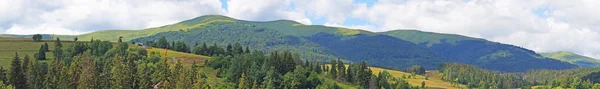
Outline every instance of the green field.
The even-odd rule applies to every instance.
[[[50,50],[54,49],[55,46],[54,41],[50,40],[46,40],[42,42],[35,42],[30,39],[22,38],[0,38],[0,66],[5,68],[8,67],[12,59],[14,58],[15,52],[18,52],[19,56],[21,59],[26,55],[27,55],[32,59],[33,59],[33,55],[38,52],[39,52],[39,48],[46,43],[48,43],[49,47]],[[73,44],[73,42],[71,41],[62,41],[63,46],[69,46]],[[46,55],[47,59],[53,59],[54,57],[51,52],[46,52]]]
[[[181,61],[182,62],[188,64],[196,63],[204,65],[202,64],[204,64],[206,60],[210,59],[210,57],[206,56],[199,55],[186,53],[173,51],[172,50],[168,50],[168,52],[164,52],[166,51],[165,49],[155,48],[148,48],[148,53],[154,52],[158,52],[162,54],[160,55],[163,57],[165,57],[165,53],[168,53],[166,58],[168,59],[172,59],[174,58]]]
[[[422,81],[423,82],[427,83],[426,84],[427,89],[463,89],[467,88],[466,85],[460,84],[457,86],[451,86],[453,85],[449,82],[445,81],[441,79],[442,75],[441,73],[440,73],[436,70],[428,70],[425,76],[423,75],[416,75],[415,73],[414,77],[404,79],[406,81],[413,86],[421,86]],[[412,74],[410,73],[404,72],[396,70],[391,70],[382,68],[374,67],[370,67],[371,70],[373,74],[378,76],[379,72],[386,70],[394,77],[396,78],[403,79],[403,77],[404,76],[408,76]],[[352,86],[348,85],[348,87],[355,87],[357,86]],[[428,79],[425,79],[427,75],[428,77],[429,75]],[[332,66],[330,65],[326,65],[330,67]],[[345,66],[348,67],[348,65]]]

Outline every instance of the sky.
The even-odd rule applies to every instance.
[[[378,32],[400,29],[413,29],[432,32],[458,34],[467,36],[487,39],[493,41],[520,46],[539,52],[568,51],[600,59],[600,5],[598,0],[0,0],[0,34],[34,34],[38,33],[49,34],[82,34],[102,30],[137,30],[171,24],[204,15],[215,14],[228,16],[238,19],[254,21],[267,21],[284,19],[296,21],[308,25],[321,25],[352,28]]]

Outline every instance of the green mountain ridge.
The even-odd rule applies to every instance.
[[[585,56],[577,54],[571,52],[563,51],[558,51],[560,52],[555,52],[541,53],[539,53],[545,57],[552,58],[563,61],[578,65],[582,67],[590,68],[595,67],[596,67],[600,66],[600,60]]]
[[[158,27],[139,30],[126,31],[122,30],[109,30],[90,33],[76,36],[81,40],[93,39],[116,41],[118,36],[123,36],[125,41],[142,42],[155,41],[161,37],[166,37],[170,42],[175,41],[184,41],[186,44],[205,43],[209,45],[221,45],[221,46],[238,42],[255,50],[259,50],[268,53],[278,50],[285,50],[300,54],[304,60],[329,60],[339,58],[353,62],[367,61],[371,65],[379,67],[397,69],[407,67],[411,65],[422,65],[428,69],[436,69],[438,64],[446,62],[457,62],[475,65],[487,69],[511,72],[520,71],[525,71],[531,69],[565,69],[577,67],[578,66],[552,59],[545,58],[534,52],[520,47],[488,41],[484,39],[474,38],[452,34],[444,34],[429,32],[425,32],[414,30],[397,30],[377,33],[363,30],[334,27],[330,27],[318,25],[305,25],[294,21],[286,20],[264,21],[259,22],[239,20],[224,16],[216,15],[207,15],[169,25]]]

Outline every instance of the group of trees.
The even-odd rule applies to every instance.
[[[202,45],[199,45],[197,41],[192,47],[194,48],[190,48],[185,42],[181,41],[176,41],[178,42],[172,41],[170,45],[168,41],[165,37],[161,37],[160,39],[155,42],[151,41],[147,41],[143,44],[145,44],[149,46],[160,48],[165,48],[169,47],[169,49],[180,52],[191,53],[201,55],[212,56],[223,55],[227,55],[232,56],[241,54],[246,53],[250,53],[249,47],[242,47],[240,43],[235,43],[234,45],[230,44],[225,47],[222,47],[218,46],[215,42],[212,46],[208,46],[206,43],[202,43]]]
[[[32,36],[32,40],[36,42],[38,42],[42,41],[43,37],[41,34],[35,34]]]
[[[217,76],[227,79],[227,82],[231,82],[231,84],[237,84],[237,87],[230,87],[236,85],[224,86],[219,88],[232,88],[245,89],[249,88],[254,89],[260,88],[271,89],[321,89],[325,88],[330,89],[337,89],[341,88],[335,82],[345,82],[358,85],[363,89],[383,88],[388,89],[403,89],[420,88],[415,86],[411,86],[404,80],[396,78],[392,78],[390,73],[386,71],[379,73],[380,76],[375,76],[369,68],[366,62],[362,62],[359,64],[353,64],[345,65],[343,61],[339,60],[330,60],[329,65],[325,64],[327,62],[312,60],[314,61],[305,60],[301,60],[298,54],[293,54],[290,52],[272,52],[268,56],[257,50],[247,54],[241,54],[237,56],[227,56],[219,55],[205,64],[208,66],[220,70]]]
[[[113,48],[111,43],[107,41],[101,41],[97,40],[86,43],[82,42],[78,42],[68,47],[63,47],[59,39],[57,39],[56,46],[52,51],[55,57],[52,61],[44,62],[40,62],[33,60],[27,55],[22,58],[16,52],[8,72],[0,67],[0,88],[4,89],[8,88],[25,89],[88,89],[92,88],[99,89],[148,89],[158,84],[159,88],[178,88],[176,89],[192,88],[197,89],[209,87],[206,82],[206,76],[200,69],[199,64],[194,64],[190,67],[184,67],[180,61],[173,64],[169,64],[165,60],[161,60],[160,53],[150,53],[149,56],[145,49],[134,47],[130,47],[125,43],[121,43]]]
[[[464,84],[468,86],[466,87],[472,88],[493,89],[497,89],[518,88],[524,86],[531,85],[527,83],[529,82],[524,82],[521,78],[521,77],[515,74],[501,74],[488,71],[471,65],[455,63],[442,63],[444,64],[440,64],[439,69],[438,69],[443,75],[442,79],[448,81],[449,81],[456,85],[459,84]]]
[[[545,69],[537,70],[531,70],[523,74],[525,80],[532,83],[534,85],[546,85],[548,89],[549,88],[558,88],[556,87],[565,88],[584,89],[588,89],[592,88],[596,89],[600,89],[600,77],[590,77],[593,76],[600,76],[600,67],[596,68],[580,68],[565,70],[549,70]]]
[[[504,73],[492,72],[478,68],[477,67],[465,64],[453,63],[445,63],[440,65],[439,70],[443,75],[442,79],[451,82],[455,84],[464,84],[471,88],[496,89],[516,88],[527,89],[531,89],[531,86],[541,86],[537,88],[544,89],[562,88],[583,89],[600,89],[600,83],[592,81],[594,79],[587,79],[583,76],[591,76],[596,72],[600,71],[600,68],[583,68],[567,70],[531,70],[527,72],[523,73]]]
[[[407,68],[402,69],[402,71],[414,74],[424,75],[426,73],[425,68],[421,67],[423,66],[417,65],[413,65]]]
[[[197,89],[207,89],[211,88],[222,89],[229,89],[233,88],[244,89],[280,89],[284,88],[295,89],[320,88],[335,89],[339,89],[344,88],[338,85],[339,82],[345,82],[358,85],[362,88],[418,88],[420,87],[410,86],[405,80],[394,78],[387,72],[382,72],[377,76],[373,75],[366,62],[355,64],[351,64],[346,68],[345,64],[340,60],[331,62],[332,66],[328,66],[322,61],[314,61],[302,60],[298,54],[294,54],[290,52],[274,52],[267,55],[259,51],[250,52],[247,47],[244,51],[238,43],[233,46],[226,47],[226,49],[231,49],[222,54],[214,54],[213,58],[204,64],[208,68],[216,69],[215,75],[206,75],[204,67],[199,64],[191,64],[191,66],[186,66],[181,62],[169,62],[170,60],[162,59],[160,53],[156,52],[148,53],[145,49],[137,47],[129,47],[127,43],[118,43],[114,48],[112,43],[107,41],[93,40],[89,42],[77,42],[65,47],[57,37],[53,50],[46,50],[48,46],[42,46],[41,52],[33,58],[26,55],[22,57],[16,52],[9,69],[0,68],[0,88],[33,89],[63,89],[76,88],[85,89],[89,88],[112,89],[147,89],[155,86],[162,89],[184,89],[188,88]],[[29,59],[34,59],[44,52],[51,52],[54,56],[51,61],[43,62]],[[218,78],[220,79],[209,79],[209,77]]]

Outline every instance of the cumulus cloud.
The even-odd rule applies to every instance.
[[[219,1],[215,0],[179,0],[175,1],[153,0],[45,0],[41,1],[35,0],[1,0],[0,11],[4,15],[0,15],[0,26],[5,33],[18,34],[26,34],[43,33],[50,34],[54,33],[63,34],[78,34],[100,30],[113,29],[119,29],[134,30],[165,25],[207,14],[223,14],[224,12]]]
[[[235,18],[247,20],[260,21],[267,21],[284,19],[297,21],[304,24],[312,24],[311,20],[307,17],[305,16],[305,12],[289,6],[293,3],[289,0],[228,0],[227,3],[229,7],[228,6],[228,11],[227,15],[232,17]]]
[[[599,7],[594,4],[600,2],[593,0],[572,0],[568,1],[560,0],[472,0],[468,1],[460,0],[407,0],[403,1],[391,0],[381,0],[371,7],[360,6],[352,12],[353,15],[374,23],[381,25],[370,31],[384,31],[396,29],[416,29],[426,31],[446,33],[452,33],[476,37],[485,38],[494,41],[516,45],[531,49],[538,52],[569,51],[600,59],[600,41],[600,26],[595,24],[600,23],[600,16]],[[541,13],[534,12],[541,9]]]
[[[79,34],[101,30],[114,29],[134,30],[165,25],[208,14],[220,14],[243,20],[260,21],[267,21],[284,19],[293,20],[304,24],[315,25],[321,25],[361,29],[378,32],[400,29],[414,29],[433,32],[458,34],[521,46],[538,52],[569,51],[600,59],[600,24],[600,6],[596,5],[600,1],[594,0],[378,0],[371,5],[353,0],[227,0],[223,2],[216,0],[93,0],[11,0],[0,0],[0,23],[0,33],[21,34],[47,33],[68,34]],[[226,4],[227,8],[222,8],[221,4]],[[355,21],[361,21],[358,25]]]

